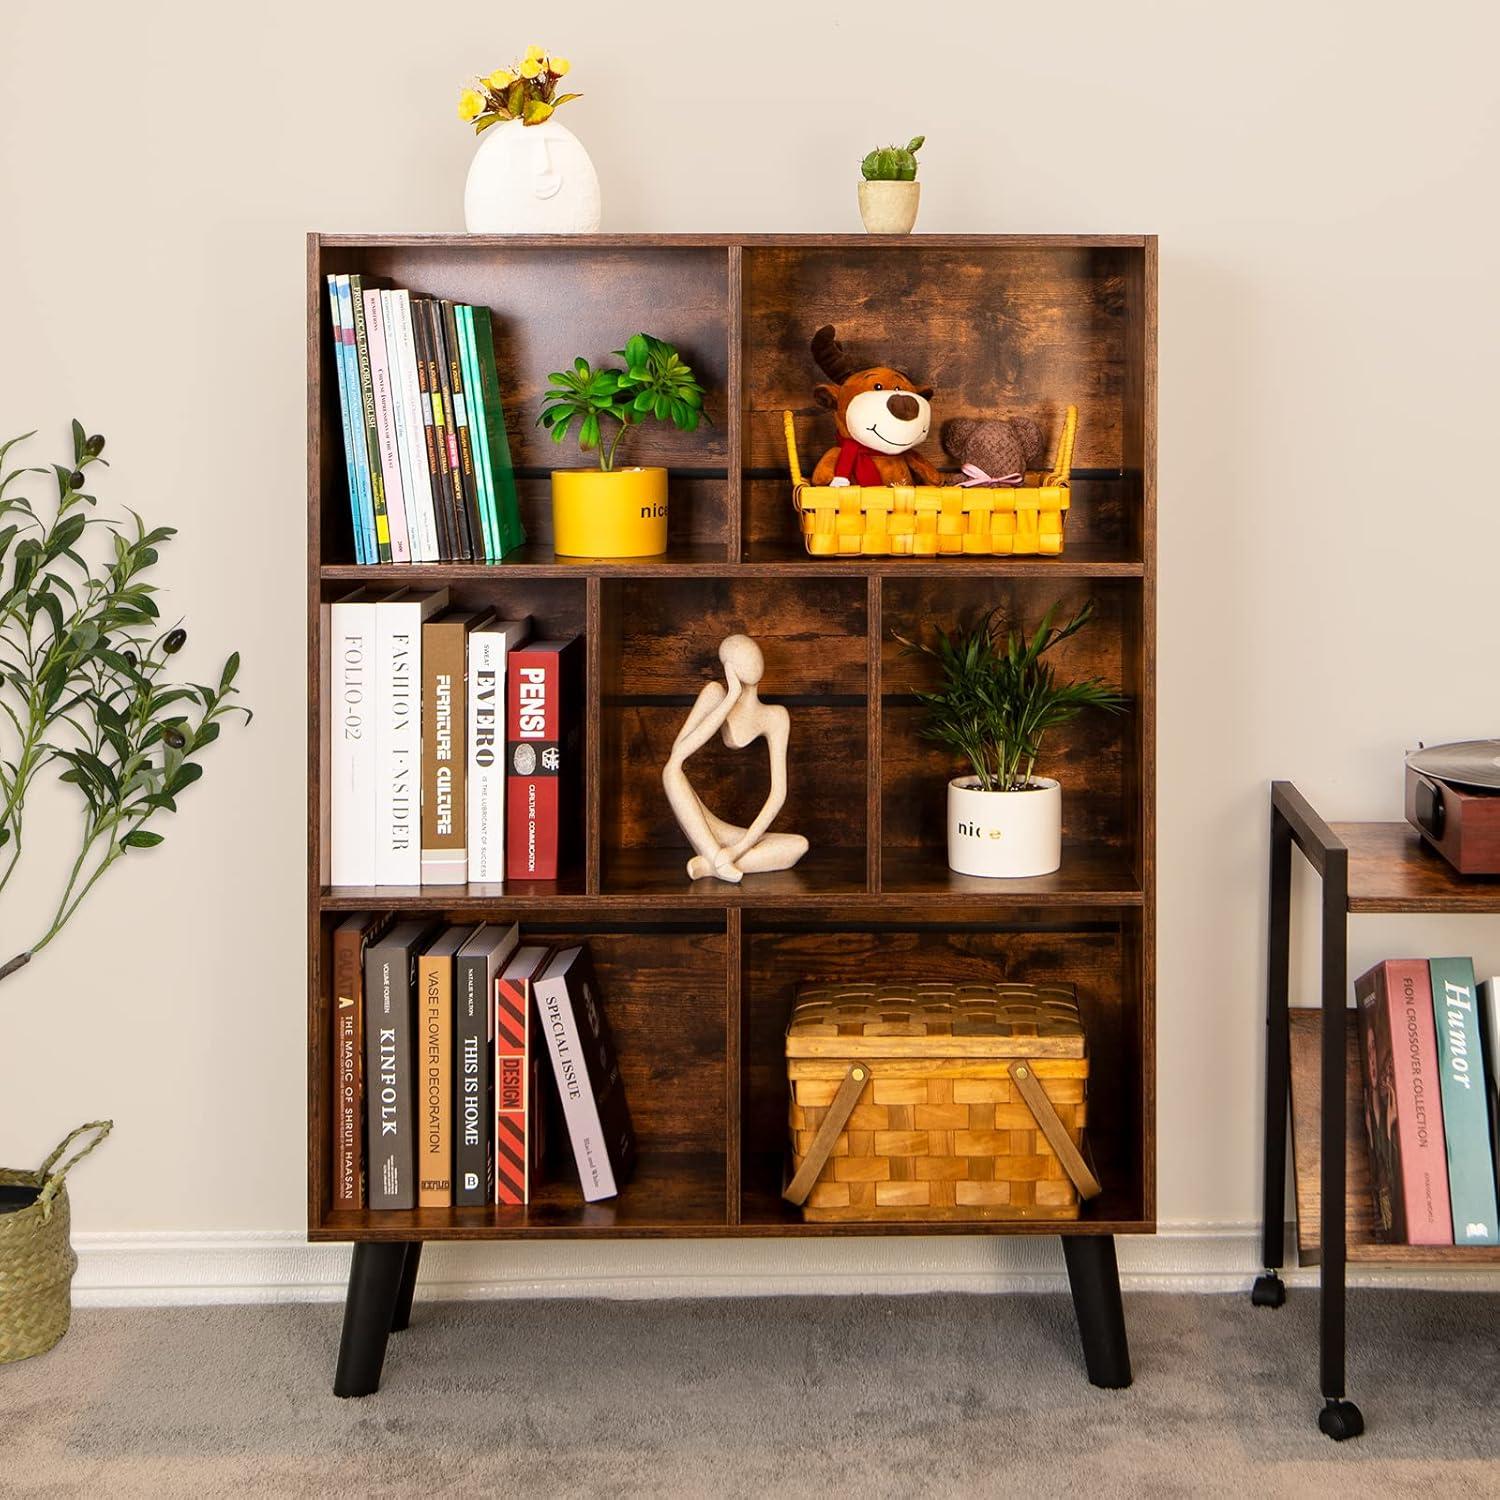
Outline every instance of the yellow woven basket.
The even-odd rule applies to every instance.
[[[1077,407],[1068,406],[1053,465],[1047,473],[1028,473],[1019,487],[899,486],[814,486],[806,481],[799,462],[792,412],[784,411],[784,425],[794,498],[807,551],[813,555],[1059,555],[1063,550],[1065,516],[1070,504],[1070,478],[1077,424]]]

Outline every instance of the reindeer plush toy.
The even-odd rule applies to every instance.
[[[930,435],[932,387],[918,387],[906,374],[886,366],[862,368],[843,350],[831,325],[818,329],[810,344],[815,361],[832,383],[816,385],[814,396],[819,405],[835,413],[840,442],[821,457],[810,480],[814,486],[942,484],[936,468],[913,449]]]

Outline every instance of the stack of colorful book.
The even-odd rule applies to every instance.
[[[498,562],[525,541],[502,408],[489,309],[441,299],[414,297],[405,289],[370,288],[358,274],[327,276],[355,556],[359,564],[453,561]]]
[[[550,1077],[570,1139],[583,1197],[591,1202],[615,1196],[634,1170],[636,1142],[608,1020],[588,947],[524,944],[517,925],[446,926],[429,918],[400,922],[389,916],[355,915],[335,929],[333,941],[333,1034],[332,1207],[337,1210],[528,1204],[541,1181],[545,1157],[544,1075]]]
[[[1431,1246],[1500,1244],[1497,1216],[1497,1147],[1500,1143],[1500,977],[1477,985],[1470,958],[1385,961],[1363,975],[1355,984],[1375,1220],[1380,1237],[1391,1242]]]

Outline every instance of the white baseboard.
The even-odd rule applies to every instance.
[[[1054,1292],[1067,1289],[1058,1241],[1018,1236],[745,1241],[508,1242],[484,1245],[438,1244],[424,1251],[419,1298],[684,1297],[843,1294]],[[348,1245],[309,1245],[299,1231],[83,1233],[74,1237],[79,1263],[73,1298],[78,1306],[167,1306],[204,1304],[337,1301],[343,1298],[350,1253]],[[1246,1290],[1260,1268],[1259,1235],[1252,1225],[1183,1223],[1164,1226],[1157,1235],[1116,1240],[1125,1289],[1217,1294]],[[1466,1287],[1500,1290],[1500,1272],[1474,1270],[1404,1274],[1350,1271],[1350,1285]],[[1316,1286],[1316,1271],[1285,1271],[1289,1286]]]

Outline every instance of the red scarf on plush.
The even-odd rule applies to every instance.
[[[880,486],[884,483],[873,456],[876,451],[850,437],[845,437],[840,440],[838,459],[836,463],[835,476],[850,479],[851,483],[862,486]]]

